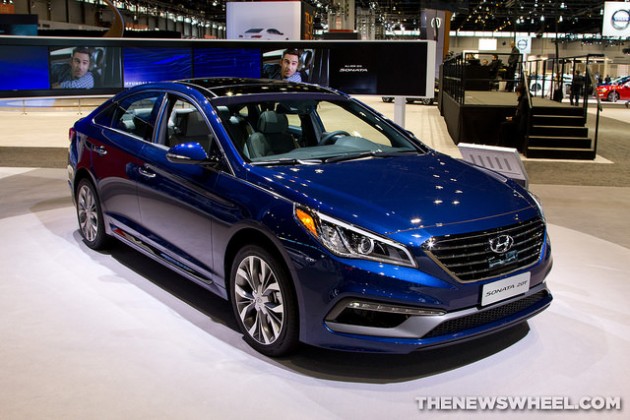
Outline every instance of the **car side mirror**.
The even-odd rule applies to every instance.
[[[213,154],[210,157],[202,145],[197,142],[190,142],[188,143],[183,143],[175,145],[169,149],[166,155],[167,160],[173,163],[186,164],[204,164],[209,166],[216,167],[221,161],[221,157]]]

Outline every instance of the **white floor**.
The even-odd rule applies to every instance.
[[[77,229],[75,214],[65,187],[65,169],[47,170],[44,176],[35,169],[0,168],[0,181],[14,177],[33,177],[33,186],[45,178],[60,191],[21,208],[8,207],[6,197],[21,191],[0,191],[0,205],[11,211],[0,222],[0,267],[0,419],[395,419],[432,418],[450,414],[458,418],[540,418],[544,417],[586,419],[630,418],[626,406],[630,401],[630,282],[630,248],[602,239],[616,235],[581,228],[581,218],[597,218],[597,214],[582,214],[576,209],[563,210],[570,196],[585,202],[579,192],[588,191],[596,202],[602,197],[619,197],[629,189],[578,190],[558,200],[563,187],[537,186],[552,210],[549,218],[555,264],[548,281],[555,298],[550,308],[523,325],[504,333],[451,347],[402,356],[343,353],[306,347],[293,357],[274,361],[250,350],[238,333],[228,304],[120,244],[107,253],[92,252],[82,244]],[[575,404],[583,397],[621,397],[623,410],[568,412],[549,410],[501,411],[420,411],[416,398],[433,396],[448,397],[486,396],[525,397],[566,397]],[[627,223],[615,234],[628,237]],[[441,129],[439,121],[427,121],[423,123]],[[428,107],[416,106],[416,112],[430,112]],[[625,210],[618,210],[619,219],[625,219]]]
[[[0,285],[0,419],[62,418],[67,419],[203,419],[210,418],[233,419],[360,419],[411,418],[428,413],[419,411],[415,397],[446,396],[566,397],[575,402],[584,397],[620,397],[629,402],[630,355],[629,249],[570,229],[550,224],[555,264],[548,281],[556,299],[548,310],[529,321],[529,331],[521,327],[504,334],[449,348],[399,356],[342,353],[306,347],[295,357],[279,360],[264,358],[247,347],[237,332],[227,303],[181,279],[124,246],[115,246],[111,253],[97,253],[86,248],[80,239],[71,202],[62,198],[36,204],[23,213],[1,219],[0,263],[4,271]],[[628,418],[627,411],[589,412],[571,413],[572,418]],[[458,413],[458,417],[501,418],[505,412],[470,411]],[[543,411],[509,412],[527,418],[551,414]],[[3,169],[3,175],[9,176],[27,170]],[[52,170],[59,179],[63,183],[63,170]]]

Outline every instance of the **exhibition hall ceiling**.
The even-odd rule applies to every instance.
[[[452,12],[451,30],[470,31],[494,31],[543,32],[556,32],[556,24],[559,33],[595,33],[601,31],[604,2],[600,0],[506,0],[435,1],[427,0],[357,0],[360,5],[375,4],[385,17],[386,21],[404,20],[405,27],[412,26],[421,9],[429,9],[448,10]]]
[[[391,29],[403,28],[412,30],[418,28],[420,12],[424,9],[435,10],[447,10],[452,12],[451,30],[470,31],[510,31],[539,33],[546,32],[575,33],[601,33],[604,0],[472,0],[466,1],[444,0],[355,0],[355,5],[374,14],[377,23]],[[195,10],[209,20],[225,22],[225,5],[228,0],[172,0],[162,1],[145,0],[140,3]],[[342,11],[345,0],[303,0],[316,8],[316,22],[326,23],[329,13]]]

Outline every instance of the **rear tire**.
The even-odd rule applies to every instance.
[[[93,184],[87,179],[82,179],[79,183],[76,195],[76,208],[80,234],[88,247],[95,250],[99,250],[105,248],[108,241],[108,237],[105,232],[103,216],[99,199]]]
[[[294,351],[298,344],[299,322],[295,294],[286,270],[276,257],[261,247],[254,245],[250,245],[241,249],[237,254],[232,265],[230,276],[230,295],[232,307],[238,324],[246,342],[253,348],[263,354],[274,357],[287,355]]]

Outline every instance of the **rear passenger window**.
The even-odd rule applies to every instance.
[[[107,126],[106,122],[109,122],[111,128],[126,132],[147,141],[151,141],[154,131],[156,118],[162,101],[162,94],[158,93],[144,93],[144,94],[125,99],[119,103],[112,104],[111,112],[111,118],[101,115],[97,117],[96,122]]]

